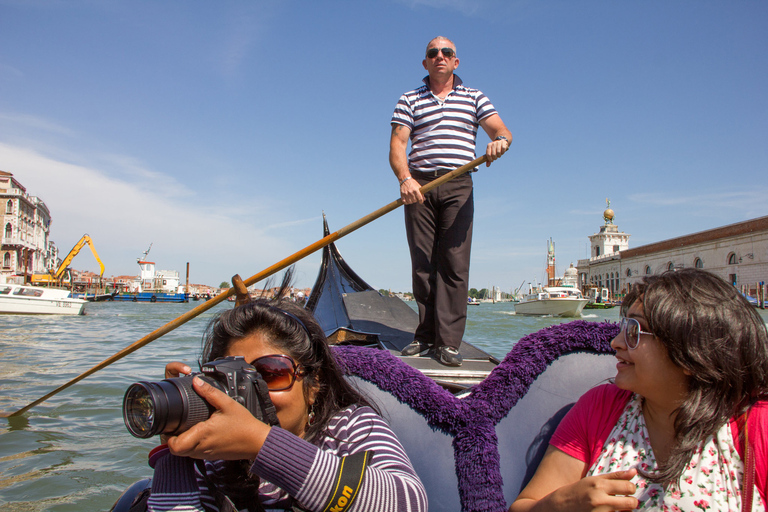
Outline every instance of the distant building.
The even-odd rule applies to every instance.
[[[58,250],[53,242],[49,239],[51,216],[46,204],[38,197],[28,194],[26,189],[11,174],[0,170],[0,207],[3,214],[2,221],[2,242],[0,246],[0,260],[2,264],[0,279],[9,282],[24,282],[33,274],[46,273],[48,269],[55,269],[58,264]]]
[[[613,224],[614,212],[608,207],[604,213],[605,224],[600,228],[600,232],[589,237],[592,247],[591,258],[578,261],[577,267],[580,287],[584,290],[591,286],[608,289],[612,297],[619,297],[625,294],[630,285],[647,275],[688,267],[702,268],[715,274],[747,293],[753,294],[759,283],[768,280],[768,217],[762,217],[642,246],[630,249],[628,241],[630,235],[622,232]]]

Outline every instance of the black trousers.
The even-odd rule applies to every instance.
[[[445,345],[459,349],[466,323],[469,271],[474,208],[472,178],[468,172],[442,185],[426,194],[424,203],[405,205],[405,223],[412,264],[412,281],[414,297],[418,305],[419,323],[413,338],[437,347]],[[437,178],[412,170],[412,176],[421,186]]]

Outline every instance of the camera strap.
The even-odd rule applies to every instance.
[[[193,459],[199,474],[205,482],[208,489],[213,495],[217,507],[219,512],[238,512],[242,509],[252,512],[264,512],[264,508],[261,503],[256,492],[255,499],[243,500],[241,501],[248,501],[240,507],[237,506],[231,497],[226,494],[213,483],[208,476],[204,460],[198,459]],[[210,510],[203,501],[203,508],[208,512]]]
[[[365,451],[349,455],[341,458],[341,463],[335,479],[335,484],[333,492],[328,502],[322,511],[326,512],[347,512],[356,498],[363,481],[364,474],[369,463],[374,454],[374,451]]]

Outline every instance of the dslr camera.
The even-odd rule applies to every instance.
[[[193,390],[192,381],[196,375],[209,384],[222,391],[248,409],[254,417],[270,425],[279,425],[275,408],[270,399],[267,385],[258,371],[240,356],[218,358],[201,366],[202,372],[182,377],[167,379],[156,382],[140,382],[132,384],[125,393],[123,403],[123,416],[126,427],[132,435],[138,438],[148,438],[157,434],[177,435],[187,430],[197,423],[207,420],[215,409]]]

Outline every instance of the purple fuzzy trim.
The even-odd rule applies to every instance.
[[[462,511],[506,511],[508,506],[504,499],[497,439],[495,426],[527,392],[533,382],[557,357],[574,352],[612,353],[609,341],[618,334],[618,325],[610,322],[597,323],[578,320],[552,326],[530,334],[518,341],[504,359],[483,382],[474,387],[469,395],[462,399],[457,398],[423,374],[387,352],[377,349],[348,346],[336,346],[334,351],[339,362],[347,371],[375,384],[382,390],[388,392],[426,418],[429,425],[452,436]]]

